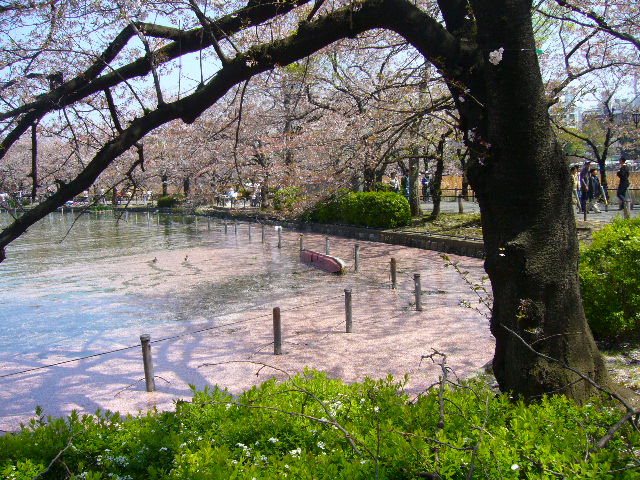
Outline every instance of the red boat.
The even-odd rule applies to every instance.
[[[307,250],[302,250],[300,253],[300,258],[302,262],[309,265],[331,273],[341,274],[346,272],[346,265],[343,260],[339,259],[339,258],[324,254]]]

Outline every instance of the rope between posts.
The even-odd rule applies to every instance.
[[[112,350],[89,355],[66,360],[54,363],[31,368],[20,371],[7,374],[0,375],[0,378],[4,378],[22,374],[65,364],[86,359],[127,350],[139,347],[139,345],[135,345]]]
[[[69,363],[119,352],[141,347],[140,344],[134,345],[74,358],[36,367],[25,369],[21,371],[0,375],[0,379],[45,369]],[[164,337],[150,342],[151,343],[158,343],[200,333],[211,330],[219,329],[238,324],[245,323],[263,318],[270,317],[272,313],[268,313],[245,319],[195,330],[168,337]],[[341,297],[343,295],[336,295],[336,296],[325,298],[306,304],[296,306],[289,309],[287,311],[295,310],[301,308],[312,306],[319,303]]]

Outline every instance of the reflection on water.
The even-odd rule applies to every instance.
[[[260,243],[260,233],[255,224],[252,249],[244,252],[232,225],[225,236],[223,226],[213,220],[163,216],[144,213],[130,214],[117,220],[111,212],[93,213],[77,217],[68,212],[50,214],[31,228],[26,234],[8,247],[7,258],[0,266],[0,355],[6,359],[16,355],[53,353],[73,356],[101,350],[119,344],[129,345],[136,342],[132,331],[140,333],[147,327],[180,322],[210,320],[217,315],[252,307],[316,282],[327,281],[327,277],[292,271],[295,267],[295,251],[273,254],[273,247],[266,244],[257,255],[255,251]],[[231,257],[231,251],[243,264],[223,273],[224,260]],[[0,226],[10,223],[9,215],[0,212]]]

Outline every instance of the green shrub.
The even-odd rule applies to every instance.
[[[391,185],[387,183],[381,182],[375,182],[373,186],[372,191],[392,192],[394,191]]]
[[[157,203],[157,207],[160,208],[173,208],[180,204],[181,200],[179,197],[173,196],[169,195],[171,196],[166,196],[158,198]]]
[[[231,479],[373,479],[416,479],[431,471],[433,478],[454,479],[599,479],[624,480],[637,478],[637,469],[625,469],[638,463],[639,433],[626,424],[602,450],[591,449],[620,417],[621,411],[599,398],[580,406],[563,397],[543,398],[528,405],[497,393],[478,380],[465,382],[461,388],[446,388],[443,393],[443,417],[440,413],[439,388],[432,389],[414,402],[402,391],[403,385],[390,378],[348,385],[311,370],[282,383],[271,380],[236,397],[216,387],[194,392],[193,402],[179,402],[175,412],[155,413],[125,419],[117,415],[73,416],[46,424],[34,421],[17,434],[0,437],[0,473],[3,479],[31,479],[62,452],[42,479],[167,479],[178,480]]]
[[[640,332],[640,218],[631,220],[616,219],[613,223],[594,233],[591,245],[582,247],[580,262],[580,279],[584,310],[592,331],[597,338],[618,338]]]
[[[411,217],[410,207],[406,198],[394,192],[340,192],[339,194],[315,206],[308,216],[310,220],[322,223],[343,223],[355,225],[384,228],[393,228],[409,224]]]
[[[295,207],[303,198],[303,196],[301,188],[296,186],[291,186],[289,187],[281,188],[276,190],[273,195],[273,206],[275,210],[282,211],[292,211]]]

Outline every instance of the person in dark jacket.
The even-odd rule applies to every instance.
[[[629,169],[626,164],[626,160],[624,156],[621,156],[620,161],[619,159],[620,168],[617,173],[618,179],[619,177],[619,182],[617,190],[616,195],[620,202],[619,209],[622,210],[624,206],[624,204],[628,189],[630,185],[629,178]]]
[[[600,213],[600,209],[599,209],[597,204],[599,199],[602,194],[601,189],[601,185],[598,176],[598,168],[595,166],[591,166],[589,172],[587,195],[588,202],[587,209],[588,212],[593,209],[596,213]]]
[[[421,177],[422,193],[423,199],[425,202],[429,201],[429,184],[430,180],[429,176],[429,172],[424,172],[422,178]]]

